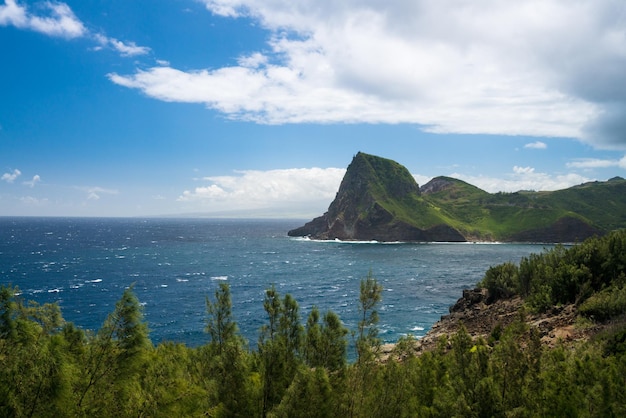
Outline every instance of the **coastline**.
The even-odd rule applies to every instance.
[[[464,290],[463,295],[456,303],[449,308],[450,313],[441,317],[422,338],[412,340],[408,351],[399,350],[398,343],[389,343],[381,345],[380,356],[382,362],[392,358],[400,360],[409,353],[416,355],[435,350],[442,340],[447,340],[445,348],[450,348],[449,338],[457,332],[463,325],[473,340],[481,338],[487,340],[494,330],[498,327],[505,328],[517,320],[521,320],[530,327],[535,327],[539,332],[542,344],[546,347],[552,348],[561,343],[570,344],[586,340],[595,335],[607,326],[597,324],[586,326],[578,326],[577,321],[577,310],[575,304],[570,304],[554,307],[545,313],[535,314],[527,312],[522,299],[519,296],[507,299],[500,299],[487,305],[488,295],[487,289]]]

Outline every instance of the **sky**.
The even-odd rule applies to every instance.
[[[421,186],[437,175],[457,177],[489,192],[527,190],[557,190],[590,181],[604,181],[616,176],[626,177],[626,3],[622,0],[296,0],[100,0],[42,1],[4,0],[0,5],[0,216],[191,216],[309,218],[325,213],[353,156],[360,151],[395,160],[409,169]]]

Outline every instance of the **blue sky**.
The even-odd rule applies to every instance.
[[[0,216],[145,216],[203,214],[214,216],[285,217],[307,218],[323,214],[334,197],[347,165],[358,150],[393,159],[406,166],[421,185],[438,174],[460,178],[488,191],[552,190],[626,174],[626,4],[621,0],[522,0],[511,2],[488,0],[397,1],[257,0],[79,0],[63,2],[4,0],[0,5]]]

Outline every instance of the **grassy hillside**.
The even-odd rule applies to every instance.
[[[450,224],[470,238],[506,240],[525,231],[547,228],[564,218],[572,218],[577,219],[592,227],[605,232],[626,226],[626,180],[618,178],[605,182],[595,182],[553,192],[523,192],[490,194],[472,185],[459,180],[446,177],[440,177],[433,180],[440,186],[434,190],[428,187],[423,195],[424,200],[449,219]]]
[[[626,224],[626,180],[618,177],[605,182],[593,182],[558,191],[537,194],[536,200],[539,205],[544,205],[574,212],[588,219],[597,227],[604,230],[613,230],[619,228],[623,228]]]
[[[626,180],[618,177],[606,182],[593,182],[554,192],[521,191],[513,193],[489,193],[463,181],[448,177],[437,177],[420,188],[408,170],[395,161],[359,152],[349,165],[336,197],[329,207],[327,213],[303,227],[288,233],[315,236],[321,239],[356,239],[403,240],[483,240],[537,242],[579,242],[589,237],[626,227]],[[422,233],[426,231],[445,230],[446,234]],[[418,231],[412,235],[403,235],[404,231]]]
[[[360,198],[360,217],[365,218],[374,201],[397,219],[419,228],[427,228],[444,223],[450,223],[454,221],[438,208],[423,198],[420,194],[419,187],[410,173],[405,167],[394,161],[363,153],[358,153],[349,168],[339,193],[340,196],[345,186],[355,186],[362,189],[357,192]]]

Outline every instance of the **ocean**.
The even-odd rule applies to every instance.
[[[287,231],[303,224],[304,220],[141,219],[97,218],[24,218],[2,217],[0,221],[0,284],[18,286],[24,299],[41,303],[58,302],[65,319],[84,329],[98,330],[127,286],[132,285],[143,308],[153,342],[174,341],[196,346],[209,342],[204,330],[206,322],[206,297],[213,299],[218,285],[225,282],[230,285],[234,316],[244,337],[255,348],[261,326],[267,321],[263,306],[264,291],[274,284],[281,295],[290,294],[298,301],[303,325],[312,307],[336,312],[348,328],[356,329],[360,281],[371,272],[383,287],[383,299],[378,308],[380,337],[386,342],[393,342],[403,335],[423,336],[461,295],[463,289],[474,287],[490,266],[509,261],[518,262],[522,257],[544,250],[547,246],[528,244],[434,243],[393,243],[318,241],[287,237]]]

